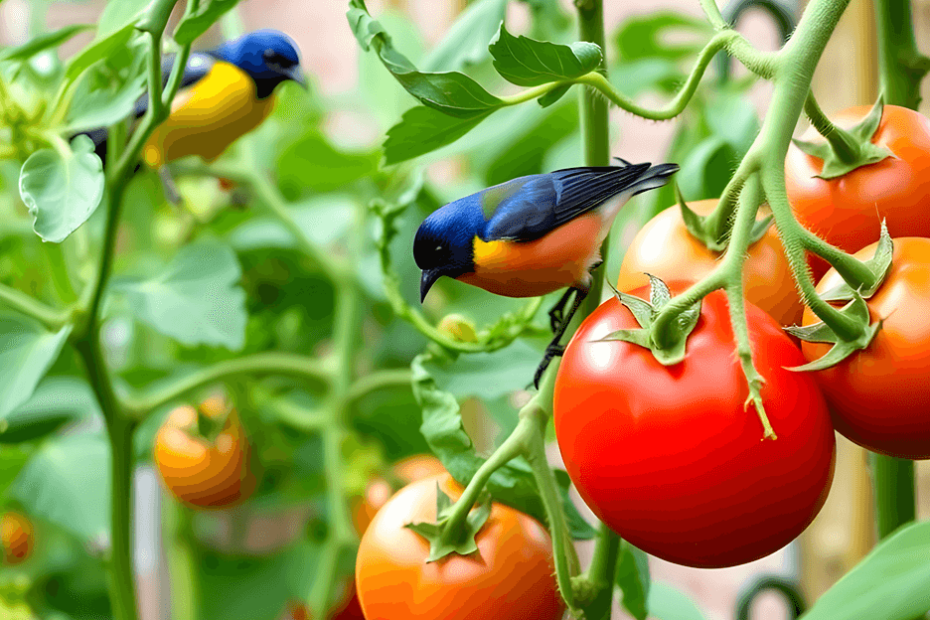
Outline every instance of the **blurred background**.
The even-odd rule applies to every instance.
[[[327,217],[338,219],[343,204],[373,198],[378,192],[357,185],[374,172],[385,131],[414,103],[371,54],[363,55],[345,20],[346,3],[335,0],[243,0],[236,10],[197,44],[206,48],[231,34],[267,27],[284,31],[299,43],[312,94],[289,89],[272,125],[260,132],[283,195],[310,208],[326,201]],[[731,620],[739,593],[759,575],[778,574],[800,581],[810,602],[859,560],[874,544],[870,486],[864,451],[838,436],[837,471],[829,500],[813,525],[796,543],[769,558],[731,569],[697,571],[650,558],[653,580],[669,583],[692,596],[709,620]],[[703,82],[697,102],[679,119],[657,124],[611,109],[612,154],[637,161],[673,160],[683,165],[681,185],[688,199],[716,196],[766,110],[770,89],[736,69],[725,83],[713,68]],[[216,600],[204,609],[204,619],[265,618],[274,604],[248,612],[249,593],[275,587],[282,578],[279,553],[320,519],[318,504],[259,500],[194,522],[195,537],[207,550],[195,554],[204,596]],[[580,165],[582,159],[575,96],[547,110],[523,106],[497,114],[467,137],[413,163],[426,169],[435,205],[520,174]],[[654,105],[666,100],[706,35],[687,19],[667,31],[648,18],[657,12],[702,18],[696,0],[651,0],[624,2],[604,2],[613,82],[620,89]],[[287,321],[325,331],[331,309],[331,292],[286,249],[273,259],[266,244],[244,241],[238,248],[248,290],[272,309],[266,322],[249,326],[259,331],[276,324],[281,341],[289,339]],[[870,1],[853,0],[819,67],[813,89],[826,112],[872,102],[878,92]],[[164,529],[178,525],[146,454],[150,447],[141,447],[137,473],[135,560],[144,619],[164,619],[172,601]],[[370,0],[369,9],[394,35],[396,44],[415,62],[426,57],[470,3],[463,0]],[[418,452],[416,403],[399,392],[362,405],[354,424],[361,440],[355,457],[387,461]],[[3,0],[0,4],[0,45],[17,45],[37,33],[75,23],[95,23],[106,3],[100,1]],[[180,189],[199,212],[178,216],[154,196],[149,219],[138,225],[162,241],[208,226],[235,244],[238,223],[216,215],[225,200],[211,185],[181,180]],[[370,367],[402,367],[424,346],[424,339],[395,320],[374,292],[370,328],[361,335]],[[565,0],[561,11],[540,12],[539,3],[514,1],[507,4],[507,25],[514,34],[542,27],[550,40],[572,40],[572,4]],[[493,407],[465,395],[467,422],[480,448],[491,448],[504,427]],[[670,193],[655,192],[634,203],[614,234],[621,249],[654,212],[671,204]],[[757,8],[742,14],[738,27],[761,49],[777,49],[782,38],[771,17]],[[131,369],[134,346],[139,344],[138,328],[116,319],[107,328],[109,352]],[[448,293],[432,310],[459,310],[482,323],[500,311],[499,305],[477,311],[471,297]],[[30,256],[5,234],[0,249],[0,278],[29,279],[28,269],[9,265],[13,256]],[[930,2],[914,2],[918,46],[930,52]],[[753,619],[777,620],[787,615],[777,597],[765,595],[755,604]],[[918,463],[920,518],[930,518],[930,462]],[[338,248],[345,244],[346,230],[322,231],[321,243]],[[377,261],[370,255],[360,269],[368,274],[373,292],[379,287]],[[60,50],[65,57],[91,40],[91,34],[77,36]],[[325,350],[326,340],[311,333],[298,347]],[[310,211],[303,224],[308,229],[320,227],[320,211]],[[305,123],[298,136],[283,136],[295,119]],[[281,600],[277,617],[301,617]],[[467,71],[487,78],[486,58]],[[651,49],[650,40],[675,48],[673,52]],[[784,6],[796,15],[804,8],[794,1]],[[232,570],[241,580],[220,583]],[[591,545],[578,543],[584,562]],[[619,250],[608,267],[615,275]],[[296,450],[312,450],[314,445],[301,442]],[[98,482],[90,469],[85,484]],[[558,450],[552,445],[552,461],[558,463]],[[144,260],[122,266],[142,268]],[[495,395],[519,400],[520,394]],[[413,229],[401,235],[406,244]],[[297,278],[302,286],[286,288]],[[296,298],[281,299],[282,290]]]

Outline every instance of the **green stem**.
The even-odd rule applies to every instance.
[[[138,395],[124,399],[127,413],[137,419],[143,418],[151,411],[180,398],[201,387],[239,376],[276,375],[290,376],[318,384],[327,382],[333,373],[329,360],[321,360],[300,355],[280,352],[264,352],[216,363],[177,380],[169,385]]]
[[[162,535],[165,542],[165,551],[171,579],[170,587],[171,595],[171,620],[197,620],[199,613],[199,601],[197,563],[193,548],[192,511],[166,494],[162,502]]]
[[[750,175],[758,169],[758,159],[754,150],[750,149],[744,157],[723,191],[719,200],[713,211],[708,215],[705,221],[706,230],[712,239],[716,240],[718,244],[717,248],[711,248],[721,252],[726,243],[726,238],[733,219],[733,214],[736,207],[739,194]]]
[[[590,603],[584,605],[585,611],[585,619],[590,620],[609,620],[611,616],[614,591],[614,580],[620,552],[621,540],[620,536],[601,522],[595,541],[595,545],[591,563],[583,577],[593,589],[594,595]]]
[[[25,293],[0,283],[0,303],[12,309],[35,319],[51,330],[57,331],[67,323],[70,317],[68,312],[60,312],[53,309]]]
[[[919,52],[916,45],[910,0],[874,0],[875,16],[879,57],[879,73],[882,91],[886,103],[916,109],[921,100],[920,93],[921,83],[928,70],[928,59]],[[913,462],[877,454],[872,456],[872,471],[876,518],[879,536],[883,538],[900,526],[915,519],[915,479]]]
[[[375,371],[356,380],[347,391],[345,400],[347,404],[352,404],[371,393],[383,389],[395,387],[411,387],[412,374],[409,368]]]
[[[879,60],[879,72],[881,89],[887,103],[916,109],[921,100],[920,93],[920,85],[928,70],[928,59],[919,52],[916,44],[910,0],[874,0]]]
[[[817,132],[829,142],[832,150],[840,160],[846,163],[857,162],[861,157],[861,150],[857,142],[849,133],[833,124],[822,110],[811,92],[807,96],[804,105],[804,110]]]
[[[904,524],[916,520],[914,477],[914,462],[907,459],[901,459],[873,453],[870,454],[872,478],[875,498],[876,522],[879,539],[883,539]]]

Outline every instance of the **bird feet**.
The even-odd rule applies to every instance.
[[[551,362],[555,357],[560,356],[564,353],[565,346],[557,343],[552,343],[546,348],[544,356],[534,375],[533,384],[539,390],[539,384],[543,374]]]

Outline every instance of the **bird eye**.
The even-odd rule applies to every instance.
[[[441,252],[443,248],[443,246],[441,245],[437,245],[435,249],[436,252]]]

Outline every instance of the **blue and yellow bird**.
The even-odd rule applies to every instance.
[[[591,273],[601,262],[600,247],[621,207],[634,195],[662,186],[679,169],[676,164],[633,164],[617,158],[619,165],[602,167],[579,167],[517,178],[452,202],[431,213],[419,227],[414,240],[414,259],[422,272],[420,290],[421,302],[438,278],[446,276],[506,297],[540,296],[565,288],[569,289],[550,313],[555,337],[537,374],[536,382],[553,355],[561,354],[559,342],[571,318],[588,292],[593,281]],[[573,294],[574,301],[569,311],[564,310]]]
[[[290,80],[305,86],[297,45],[286,35],[276,30],[259,30],[225,43],[214,50],[192,53],[184,69],[180,90],[175,98],[168,119],[157,127],[142,149],[142,159],[150,168],[159,169],[167,163],[189,155],[197,155],[209,162],[220,156],[232,142],[260,125],[272,112],[275,102],[274,93],[278,85]],[[107,133],[105,128],[86,132],[94,141],[98,155],[105,159]],[[135,115],[140,118],[148,109],[148,96],[144,95],[136,104]],[[174,57],[167,57],[161,64],[165,82],[175,62]]]

